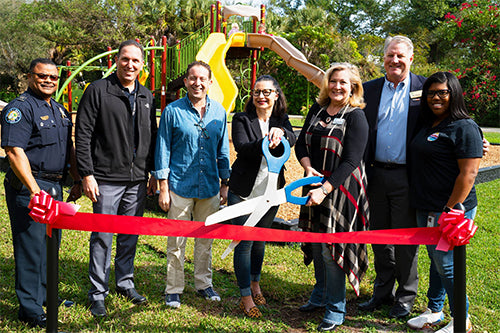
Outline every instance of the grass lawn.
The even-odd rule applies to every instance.
[[[312,265],[306,267],[302,262],[302,254],[297,244],[288,245],[270,244],[266,247],[266,254],[261,283],[268,305],[262,309],[263,317],[257,320],[246,319],[238,308],[239,294],[234,274],[231,256],[223,260],[219,258],[230,241],[214,240],[213,255],[214,287],[222,296],[221,303],[213,303],[197,297],[193,284],[192,239],[188,240],[186,268],[186,288],[182,297],[182,306],[178,309],[168,309],[164,303],[166,253],[166,237],[152,236],[140,236],[137,250],[135,278],[137,289],[149,299],[147,305],[135,306],[114,293],[114,275],[112,271],[110,281],[111,293],[106,299],[109,318],[97,322],[88,311],[87,294],[89,283],[87,274],[89,232],[71,231],[64,230],[60,253],[60,297],[76,301],[75,307],[67,308],[61,307],[59,313],[59,330],[69,332],[313,332],[322,319],[322,311],[310,314],[302,314],[296,308],[306,302],[313,286],[314,280]],[[470,312],[475,332],[500,332],[500,262],[500,227],[498,221],[500,196],[499,191],[500,179],[477,186],[480,203],[476,222],[480,229],[467,248],[468,260],[468,295],[471,303]],[[10,225],[4,197],[4,189],[1,185],[0,194],[0,258],[0,332],[35,332],[17,320],[17,301],[14,290],[14,260],[12,252]],[[360,299],[356,298],[352,289],[348,284],[347,305],[348,312],[345,323],[337,332],[411,332],[403,320],[388,319],[389,306],[368,314],[358,312],[356,305],[371,296],[374,272],[371,266],[362,284]],[[420,283],[417,301],[414,308],[414,314],[418,314],[426,309],[427,274],[429,262],[425,247],[421,247],[419,265]],[[91,212],[90,202],[85,198],[78,201],[83,206],[81,211]],[[148,217],[165,217],[162,213],[147,212]],[[3,184],[4,174],[0,172],[0,180]],[[449,311],[446,305],[447,323],[449,318]],[[369,246],[371,262],[374,257]]]
[[[500,133],[494,132],[483,132],[484,135],[487,140],[492,143],[500,144]]]

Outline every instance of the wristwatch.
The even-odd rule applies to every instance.
[[[229,178],[228,178],[221,179],[221,183],[220,181],[221,185],[223,185],[228,186],[229,184]]]
[[[322,184],[320,188],[325,196],[329,194],[328,190],[327,190]]]
[[[73,185],[82,185],[82,179],[78,180],[75,180],[73,183]]]
[[[445,205],[442,210],[443,212],[448,213],[451,211],[451,208]]]

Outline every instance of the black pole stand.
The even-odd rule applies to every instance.
[[[463,333],[467,332],[466,323],[467,318],[466,303],[466,246],[462,245],[454,248],[454,295],[454,333]]]
[[[51,333],[58,332],[58,308],[59,304],[58,293],[58,236],[59,230],[55,229],[52,229],[52,237],[47,237],[47,290],[46,288],[47,296],[47,322],[46,331]]]
[[[466,333],[466,322],[467,318],[466,301],[466,245],[462,246],[458,246],[454,248],[453,258],[454,262],[454,310],[453,308],[454,316],[454,333]],[[465,208],[462,203],[458,203],[452,208],[461,210],[465,212]]]

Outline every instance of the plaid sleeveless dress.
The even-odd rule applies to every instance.
[[[363,231],[368,229],[369,217],[368,201],[366,192],[367,186],[364,164],[362,160],[339,187],[334,189],[323,201],[320,205],[311,207],[301,206],[299,218],[299,226],[305,231],[328,233]],[[327,178],[334,172],[342,162],[345,134],[349,129],[347,125],[350,114],[356,108],[346,107],[333,117],[328,115],[324,106],[312,117],[305,134],[306,147],[313,167]],[[330,244],[333,258],[346,274],[357,295],[359,296],[360,283],[368,267],[367,249],[366,244]],[[310,188],[304,186],[302,195],[306,195]]]

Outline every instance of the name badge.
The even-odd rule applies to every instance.
[[[336,125],[343,125],[345,121],[345,119],[341,118],[334,118],[333,120],[333,124]]]
[[[435,221],[435,217],[436,217],[434,213],[432,213],[428,215],[427,220],[427,227],[434,227]]]
[[[417,99],[422,97],[422,90],[419,90],[415,91],[411,91],[410,94],[410,98],[413,99]]]

